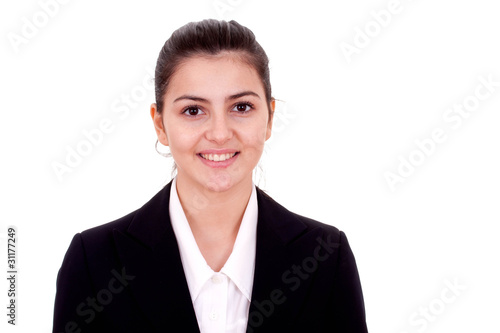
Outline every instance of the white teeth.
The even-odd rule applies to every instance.
[[[219,162],[217,161],[224,161],[233,157],[237,153],[231,153],[233,154],[228,153],[226,154],[201,154],[202,157],[208,160]]]

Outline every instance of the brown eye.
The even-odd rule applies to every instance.
[[[203,114],[203,112],[199,107],[195,106],[191,106],[187,108],[182,112],[185,114],[189,116],[197,116],[201,114]]]
[[[233,110],[238,111],[236,112],[244,113],[249,112],[252,108],[252,106],[250,104],[246,103],[240,103],[235,106]]]

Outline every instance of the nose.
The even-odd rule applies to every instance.
[[[211,116],[208,123],[208,127],[206,131],[206,136],[207,140],[211,141],[220,145],[222,145],[228,141],[232,138],[233,133],[228,115],[224,112],[214,112]]]

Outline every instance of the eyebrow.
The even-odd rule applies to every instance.
[[[245,96],[254,96],[260,99],[260,96],[256,93],[252,91],[244,91],[239,93],[231,95],[226,98],[226,101],[232,100]],[[191,100],[203,102],[208,102],[208,100],[204,98],[198,96],[192,95],[182,95],[174,100],[173,103],[174,103],[181,100]]]

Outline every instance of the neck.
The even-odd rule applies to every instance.
[[[251,194],[253,185],[251,175],[240,182],[232,185],[229,189],[222,191],[214,191],[191,180],[181,175],[177,176],[176,182],[177,192],[185,213],[189,221],[189,216],[198,217],[202,217],[206,225],[213,223],[221,226],[231,222],[223,219],[221,217],[236,216],[243,216],[243,214]]]
[[[187,178],[178,174],[176,181],[176,188],[181,204],[198,246],[210,267],[215,271],[219,271],[225,263],[231,252],[247,205],[251,194],[253,185],[251,176],[232,186],[227,190],[220,192],[213,191],[205,187],[200,186]]]

